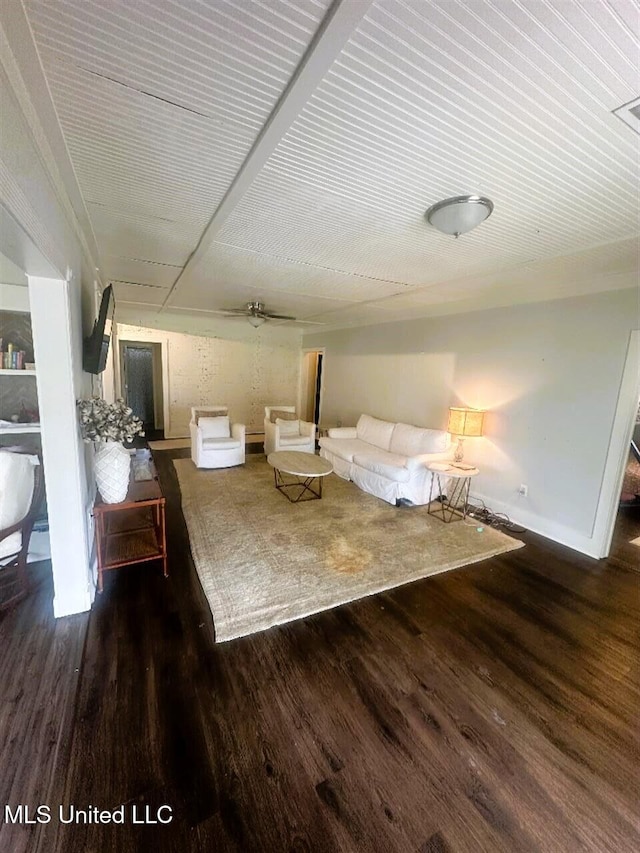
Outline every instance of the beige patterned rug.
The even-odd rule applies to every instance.
[[[292,504],[274,487],[273,470],[262,455],[247,459],[246,466],[216,470],[198,470],[190,459],[174,459],[182,496],[182,507],[189,533],[194,563],[213,615],[217,641],[225,641],[303,617],[425,577],[473,563],[523,546],[521,542],[487,527],[480,534],[475,527],[459,521],[449,524],[427,515],[426,507],[396,508],[359,490],[356,486],[332,474],[324,479],[323,499]]]

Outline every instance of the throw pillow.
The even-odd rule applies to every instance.
[[[196,424],[199,424],[200,418],[212,418],[227,415],[228,410],[227,407],[220,407],[219,409],[199,410],[194,411],[194,419]]]
[[[198,425],[203,439],[216,438],[230,438],[229,416],[220,416],[218,417],[201,417]]]
[[[276,423],[277,419],[280,419],[284,421],[293,421],[299,419],[295,412],[290,412],[282,410],[275,409],[271,409],[270,414],[270,419],[271,423]]]
[[[276,422],[280,429],[280,436],[285,436],[300,435],[300,422],[298,419],[292,420],[285,420],[278,418]]]

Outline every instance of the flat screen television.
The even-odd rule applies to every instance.
[[[115,302],[112,285],[108,285],[103,292],[98,316],[91,335],[84,339],[83,356],[83,368],[87,373],[98,374],[105,370],[114,320]]]

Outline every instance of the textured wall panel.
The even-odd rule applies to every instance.
[[[245,423],[248,429],[261,431],[265,405],[276,403],[296,405],[300,365],[300,352],[299,347],[267,340],[264,336],[245,340],[228,340],[163,331],[118,324],[118,338],[124,340],[146,340],[163,342],[168,349],[169,424],[165,426],[165,434],[169,437],[189,436],[190,407],[197,405],[223,404],[229,407],[230,417],[235,421]]]

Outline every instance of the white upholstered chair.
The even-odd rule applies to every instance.
[[[44,485],[42,469],[38,456],[34,454],[13,452],[3,449],[0,453],[0,611],[21,600],[28,593],[27,561],[28,547],[33,525],[40,507],[44,492]]]
[[[200,406],[191,408],[190,432],[191,436],[191,457],[197,468],[224,468],[244,464],[245,460],[245,424],[230,424],[227,406]]]
[[[316,425],[312,423],[300,420],[295,417],[295,407],[289,406],[265,406],[264,431],[265,435],[264,450],[266,455],[276,451],[287,450],[302,452],[315,453]],[[285,417],[281,418],[276,417],[278,412],[282,412]]]

